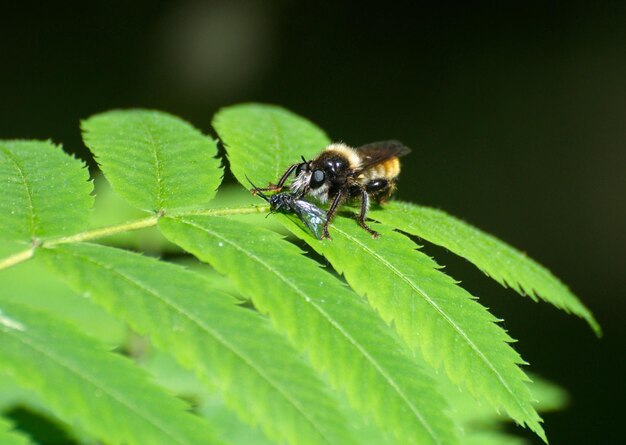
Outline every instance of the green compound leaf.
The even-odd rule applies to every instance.
[[[3,417],[0,417],[0,444],[5,445],[32,445],[33,443],[27,436],[18,431],[14,430],[11,422],[7,419]]]
[[[601,328],[591,313],[565,285],[545,268],[521,252],[513,248],[496,238],[440,210],[402,202],[392,202],[383,209],[371,211],[369,215],[374,219],[443,247],[470,261],[489,276],[504,286],[509,286],[522,295],[528,295],[535,301],[541,299],[567,312],[572,313],[586,320],[597,334],[601,336]]]
[[[342,283],[323,270],[313,261],[301,255],[301,251],[291,243],[286,242],[276,233],[226,218],[197,217],[163,218],[158,225],[166,237],[228,276],[242,294],[250,296],[258,309],[264,313],[268,313],[277,327],[286,332],[297,346],[307,351],[314,366],[326,374],[333,385],[345,391],[353,407],[359,412],[373,417],[381,428],[394,434],[399,444],[451,444],[458,443],[454,426],[444,413],[445,406],[433,383],[413,361],[388,328],[365,303]]]
[[[49,141],[15,141],[5,140],[0,142],[0,239],[30,242],[34,239],[51,237],[69,234],[84,229],[88,224],[90,210],[93,204],[92,190],[93,186],[89,179],[89,174],[83,162],[63,152],[62,148]]]
[[[356,292],[366,297],[387,323],[393,323],[398,333],[411,348],[419,348],[425,360],[435,368],[443,366],[452,382],[465,385],[476,398],[487,401],[498,409],[504,408],[510,417],[521,424],[526,424],[545,440],[539,417],[532,405],[532,397],[526,384],[529,380],[517,365],[525,363],[508,343],[513,341],[497,323],[497,319],[451,278],[440,271],[440,267],[429,257],[418,250],[416,245],[406,237],[384,226],[372,225],[382,236],[375,240],[351,218],[337,217],[331,228],[332,241],[320,242],[296,226],[288,218],[281,218],[294,233],[327,258],[336,270],[343,275]]]
[[[77,424],[105,442],[142,445],[147,443],[168,445],[177,444],[193,445],[217,443],[207,422],[186,412],[187,406],[180,400],[168,395],[160,388],[149,382],[149,377],[127,359],[104,350],[102,344],[82,335],[71,327],[42,313],[12,303],[2,302],[0,317],[0,364],[19,384],[36,392],[58,415],[70,424]]]
[[[467,292],[439,270],[439,266],[427,256],[416,250],[416,246],[407,238],[382,226],[383,238],[374,240],[353,221],[338,218],[331,231],[334,241],[321,243],[309,236],[286,218],[279,218],[294,232],[327,258],[337,271],[344,274],[349,284],[359,293],[366,296],[386,322],[393,322],[399,334],[411,348],[419,347],[427,361],[436,368],[442,365],[453,382],[465,384],[473,395],[486,400],[497,408],[504,408],[509,415],[519,423],[526,424],[541,437],[545,439],[538,415],[532,405],[530,393],[525,383],[528,379],[517,365],[523,363],[520,357],[507,343],[513,340],[495,324],[497,320]],[[251,105],[224,110],[215,118],[215,127],[227,146],[233,171],[241,183],[246,184],[241,172],[250,164],[239,164],[241,153],[253,156],[267,150],[266,144],[269,134],[246,125]],[[280,141],[306,131],[315,131],[315,126],[300,118],[294,118],[289,114],[279,114],[271,107],[268,109],[282,120],[278,124],[282,138],[276,140],[277,150],[285,150]],[[286,168],[283,161],[273,164],[278,170]],[[263,111],[268,112],[267,107],[256,111],[256,120]]]
[[[237,150],[228,150],[228,156],[233,174],[245,187],[249,187],[246,175],[258,186],[264,186],[270,181],[276,182],[288,166],[301,161],[301,155],[309,156],[322,150],[329,142],[324,132],[303,118],[280,107],[260,104],[243,104],[222,109],[214,116],[213,125],[222,138],[227,148],[232,145]]]
[[[259,424],[268,436],[281,443],[285,441],[295,445],[342,444],[354,443],[343,418],[322,382],[285,339],[274,331],[266,319],[254,312],[237,305],[237,300],[214,288],[208,280],[181,267],[113,248],[87,244],[59,246],[44,250],[41,254],[54,269],[79,291],[88,292],[93,300],[143,334],[148,334],[156,346],[172,354],[183,366],[196,371],[203,380],[209,380],[217,386],[228,405],[249,423]]]
[[[215,157],[217,153],[216,142],[203,134],[181,119],[159,111],[140,110],[109,111],[93,116],[82,122],[83,137],[86,145],[90,148],[116,193],[138,208],[150,211],[156,211],[206,203],[214,197],[222,177],[220,162]]]

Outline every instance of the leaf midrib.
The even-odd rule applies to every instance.
[[[70,364],[66,362],[55,354],[52,354],[28,340],[23,336],[17,335],[11,330],[5,330],[5,333],[15,338],[20,342],[46,357],[47,357],[53,362],[59,365],[94,387],[111,397],[111,398],[146,420],[150,424],[170,437],[177,443],[184,444],[190,444],[186,440],[179,438],[176,433],[171,431],[163,426],[148,413],[145,413],[133,404],[127,401],[116,392],[105,386],[98,385],[97,381],[95,381]],[[26,328],[23,332],[28,330]]]
[[[21,181],[23,185],[27,195],[30,212],[30,235],[34,237],[35,235],[35,229],[38,225],[38,216],[34,204],[33,193],[29,183],[21,165],[18,158],[13,154],[11,150],[0,146],[0,149],[4,152],[7,157],[13,164],[18,172],[20,176]]]
[[[516,403],[529,418],[532,418],[526,407],[522,403],[504,380],[501,375],[467,335],[463,329],[459,326],[438,306],[436,302],[431,299],[424,290],[406,276],[385,259],[356,239],[337,227],[333,226],[334,230],[339,233],[362,249],[363,251],[377,260],[396,275],[410,287],[423,296],[424,300],[436,310],[441,316],[466,342],[471,348],[493,373],[504,388],[512,397]]]
[[[152,150],[152,156],[154,161],[155,175],[157,183],[157,208],[154,210],[163,210],[163,196],[164,186],[162,182],[162,168],[161,164],[162,162],[158,143],[157,142],[147,120],[143,119],[141,121],[141,126]]]
[[[281,130],[277,120],[273,113],[268,113],[268,116],[270,123],[273,128],[273,135],[275,144],[275,148],[272,150],[275,154],[275,160],[274,164],[275,168],[275,180],[278,180],[280,173],[279,167],[283,164],[280,161],[283,150],[280,150],[283,146],[282,142],[284,138],[283,138]]]
[[[284,399],[296,409],[302,416],[327,443],[331,444],[334,442],[327,437],[317,423],[306,412],[299,402],[295,400],[287,393],[282,389],[278,383],[259,368],[246,355],[220,335],[214,331],[201,320],[197,319],[194,315],[189,313],[184,309],[162,296],[156,291],[140,282],[132,277],[127,275],[119,270],[94,260],[93,258],[64,250],[63,252],[67,253],[77,258],[84,260],[104,269],[116,274],[129,283],[139,289],[148,293],[181,315],[185,317],[198,327],[219,342],[227,349],[234,353],[240,360],[250,368],[280,394],[284,397]]]
[[[379,363],[348,333],[325,311],[315,303],[313,299],[307,296],[305,292],[298,287],[290,280],[270,265],[266,263],[260,258],[232,241],[206,228],[184,219],[177,219],[183,223],[206,232],[219,239],[233,246],[233,247],[257,262],[276,276],[288,286],[292,288],[296,294],[303,298],[305,302],[315,308],[330,325],[334,328],[367,359],[367,360],[404,402],[436,443],[442,443],[418,410],[402,392],[395,381],[387,374]]]

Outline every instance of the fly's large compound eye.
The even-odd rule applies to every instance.
[[[311,188],[317,188],[321,186],[324,182],[325,178],[325,174],[323,170],[317,170],[313,171],[313,172],[310,183]]]

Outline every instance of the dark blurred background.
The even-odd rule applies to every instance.
[[[582,322],[545,304],[536,304],[492,283],[465,262],[440,249],[425,248],[500,318],[513,337],[521,341],[515,345],[536,372],[567,387],[572,399],[567,411],[546,415],[546,428],[552,444],[623,444],[625,354],[624,339],[626,258],[626,2],[546,2],[534,6],[521,2],[456,6],[452,3],[419,7],[413,2],[377,2],[375,7],[360,2],[226,1],[137,1],[20,3],[5,4],[0,15],[0,138],[50,138],[93,164],[79,137],[78,120],[110,108],[153,107],[176,114],[209,133],[212,114],[220,107],[242,101],[263,101],[282,105],[319,123],[332,138],[356,145],[381,139],[398,138],[415,150],[405,161],[398,196],[418,203],[442,208],[496,235],[527,252],[562,278],[596,314],[606,333],[599,341]]]

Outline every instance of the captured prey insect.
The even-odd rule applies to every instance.
[[[327,213],[313,204],[297,198],[293,195],[287,192],[283,192],[268,196],[264,194],[247,178],[253,188],[253,193],[261,197],[269,203],[271,212],[284,213],[292,213],[296,215],[317,239],[322,239],[327,221]]]
[[[281,192],[289,176],[295,172],[295,177],[290,186],[291,194],[298,200],[305,196],[311,196],[322,203],[331,202],[323,228],[322,238],[329,237],[328,226],[339,207],[349,200],[359,199],[361,203],[360,213],[357,219],[358,223],[375,238],[380,235],[365,224],[365,218],[371,199],[378,203],[382,203],[389,199],[395,188],[395,183],[400,172],[399,157],[409,154],[411,150],[398,141],[381,141],[354,148],[342,143],[329,144],[314,160],[306,161],[303,156],[302,162],[291,164],[276,184],[270,184],[265,188],[254,188],[251,192],[270,191]]]

